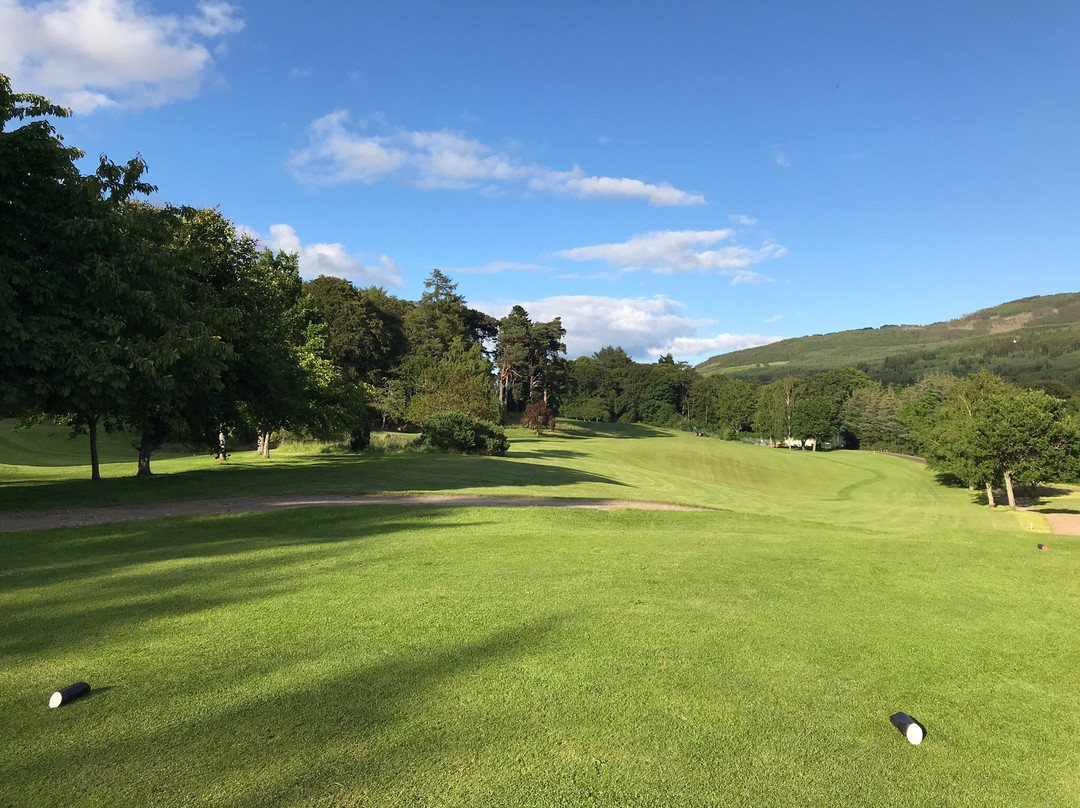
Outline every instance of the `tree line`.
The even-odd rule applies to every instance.
[[[285,430],[319,439],[345,440],[356,451],[368,445],[371,427],[428,428],[434,445],[491,453],[506,451],[499,424],[514,412],[539,432],[559,417],[689,428],[731,439],[753,436],[767,442],[919,453],[945,477],[988,492],[1004,485],[1009,504],[1015,504],[1014,485],[1077,477],[1077,395],[1060,383],[1025,391],[983,371],[967,378],[936,374],[904,387],[873,381],[862,369],[846,368],[759,384],[719,375],[704,376],[668,354],[654,363],[637,363],[621,347],[607,346],[590,356],[567,360],[561,318],[537,322],[519,305],[500,320],[470,307],[449,276],[433,269],[418,301],[399,299],[377,286],[361,288],[333,276],[303,282],[296,255],[265,249],[216,210],[147,203],[146,164],[138,156],[119,166],[103,156],[93,174],[79,172],[80,151],[65,145],[49,120],[69,113],[38,95],[13,93],[6,77],[0,79],[0,416],[46,414],[89,433],[92,477],[98,479],[97,437],[101,429],[133,431],[137,439],[138,474],[149,474],[152,453],[168,440],[207,445],[222,460],[231,442],[251,440],[268,457],[273,433]]]
[[[151,454],[166,441],[211,445],[217,458],[225,459],[230,441],[250,439],[268,457],[273,433],[284,430],[326,440],[345,437],[354,450],[366,446],[372,425],[420,426],[438,414],[457,413],[476,423],[496,424],[505,410],[555,402],[565,350],[561,321],[535,322],[518,306],[502,321],[469,307],[452,280],[436,268],[418,301],[401,300],[376,287],[360,289],[337,277],[302,281],[296,255],[262,248],[253,236],[238,229],[217,210],[146,202],[156,188],[145,181],[147,166],[139,156],[119,165],[103,156],[92,174],[78,170],[82,152],[65,144],[50,120],[70,113],[39,95],[13,92],[7,76],[0,77],[0,416],[50,416],[89,434],[92,478],[100,478],[97,445],[99,431],[125,430],[136,434],[139,475],[150,474]],[[471,432],[485,438],[472,444],[488,451],[505,451],[505,441],[484,427]],[[446,418],[434,427],[446,433]]]

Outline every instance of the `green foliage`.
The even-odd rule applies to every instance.
[[[981,372],[970,378],[959,380],[948,377],[935,377],[926,387],[925,391],[905,408],[904,415],[917,444],[933,469],[975,487],[994,485],[1002,480],[991,458],[985,441],[979,439],[976,426],[986,402],[991,396],[1007,392],[1007,385],[992,374]]]
[[[566,333],[559,318],[546,322],[532,322],[524,308],[516,306],[499,323],[495,354],[495,364],[498,370],[498,381],[500,401],[503,407],[522,408],[531,401],[540,400],[546,402],[559,396],[566,384],[567,374],[565,364],[560,355],[567,350],[562,340]]]
[[[818,393],[814,393],[800,399],[794,408],[791,420],[791,436],[801,440],[813,439],[815,451],[818,444],[835,437],[839,432],[841,425],[838,415],[838,409],[835,402],[827,396]]]
[[[973,425],[974,440],[995,471],[995,476],[1005,479],[1011,504],[1015,504],[1012,493],[1012,483],[1028,485],[1064,479],[1075,473],[1077,457],[1080,453],[1080,436],[1073,424],[1064,418],[1064,406],[1061,401],[1040,391],[1010,390],[989,396],[977,410]]]
[[[843,429],[855,438],[857,448],[907,453],[916,451],[909,429],[901,417],[903,399],[894,388],[884,388],[880,385],[875,384],[854,390],[841,409],[841,421]]]
[[[317,314],[327,329],[327,348],[330,358],[352,379],[377,383],[391,370],[397,367],[406,353],[407,347],[404,331],[404,314],[408,305],[377,288],[359,290],[345,279],[321,276],[304,284],[304,290],[310,298]]]
[[[792,377],[786,377],[767,385],[760,390],[757,408],[755,413],[754,424],[755,431],[767,436],[774,441],[794,437],[793,421],[798,403],[808,392],[809,384],[808,380]]]
[[[461,412],[478,421],[497,422],[501,417],[501,409],[493,386],[491,362],[483,354],[478,344],[467,347],[458,341],[438,357],[414,355],[404,364],[403,374],[407,377],[411,395],[406,410],[406,418],[410,423],[421,424],[435,414],[451,411]]]
[[[494,424],[476,420],[462,412],[443,412],[429,417],[422,424],[423,444],[439,451],[469,454],[504,455],[510,446],[504,431]]]

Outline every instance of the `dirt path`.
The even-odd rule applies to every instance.
[[[95,508],[0,512],[0,533],[41,530],[180,516],[214,515],[321,506],[422,505],[464,507],[557,507],[602,510],[634,509],[641,510],[696,511],[700,508],[666,503],[598,499],[497,497],[422,494],[418,495],[334,495],[272,496],[169,502]]]
[[[1061,535],[1075,535],[1080,536],[1080,514],[1070,513],[1041,513],[1047,520],[1054,534]]]

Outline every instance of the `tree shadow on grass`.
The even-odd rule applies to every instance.
[[[158,475],[145,479],[130,477],[100,480],[20,481],[0,483],[5,510],[92,506],[229,497],[309,494],[431,492],[516,485],[556,488],[583,483],[599,483],[617,486],[625,485],[611,477],[573,468],[532,463],[525,459],[411,453],[387,456],[341,455],[307,455],[267,461],[230,464],[209,464],[206,468]]]
[[[361,560],[370,567],[391,560],[384,549],[374,558],[362,551],[368,543],[395,533],[439,528],[452,508],[332,509],[246,514],[238,518],[190,517],[140,523],[0,536],[0,550],[5,559],[5,573],[0,579],[0,596],[5,597],[5,630],[0,637],[0,658],[29,653],[54,652],[84,642],[87,636],[104,635],[117,626],[144,625],[229,605],[271,598],[296,590],[298,577],[310,579],[313,565],[328,563],[332,572]],[[488,524],[453,521],[453,525],[482,529]]]
[[[538,449],[529,451],[512,451],[513,458],[526,458],[547,459],[551,458],[562,459],[578,458],[587,456],[587,453],[573,450],[561,449]]]
[[[232,808],[285,805],[358,804],[392,795],[400,802],[441,801],[470,780],[443,776],[457,767],[512,745],[524,729],[502,716],[467,707],[476,696],[508,715],[517,707],[513,691],[490,698],[486,683],[533,652],[568,621],[565,615],[548,615],[529,622],[404,651],[372,664],[361,661],[343,671],[340,663],[329,676],[313,674],[325,652],[284,665],[255,681],[231,668],[222,669],[213,691],[153,694],[164,706],[119,687],[95,703],[76,703],[66,709],[65,722],[42,726],[39,747],[49,751],[2,763],[7,787],[32,785],[40,804],[106,804],[121,794],[130,804],[217,805]],[[91,734],[84,729],[108,718],[106,732]],[[223,698],[220,694],[250,690],[249,698]],[[269,693],[264,682],[275,681]]]

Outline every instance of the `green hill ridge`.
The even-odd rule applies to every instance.
[[[865,370],[870,376],[886,384],[909,384],[932,372],[948,372],[962,377],[983,367],[1015,383],[1059,382],[1074,390],[1080,388],[1080,292],[1022,298],[931,325],[889,325],[793,338],[766,345],[714,356],[695,368],[705,374],[722,373],[748,380],[766,382],[790,375],[810,375],[834,368],[852,366]]]

